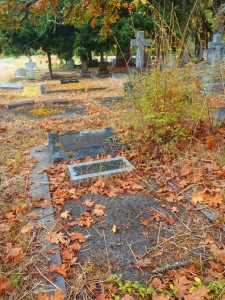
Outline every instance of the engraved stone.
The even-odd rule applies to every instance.
[[[95,157],[102,154],[108,153],[112,154],[118,150],[119,144],[115,137],[115,134],[112,130],[112,128],[107,128],[103,130],[90,131],[74,132],[70,132],[62,135],[54,134],[50,133],[48,136],[49,140],[49,146],[52,156],[52,160],[53,162],[74,160],[81,159],[87,156]]]

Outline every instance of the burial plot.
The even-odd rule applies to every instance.
[[[112,129],[113,128],[107,128],[103,130],[95,130],[76,132],[71,132],[61,135],[49,133],[48,137],[49,139],[49,148],[51,152],[53,162],[65,161],[76,160],[81,159],[87,156],[96,157],[97,155],[108,154],[112,154],[118,150],[119,144]]]
[[[130,162],[123,157],[115,157],[117,158],[112,158],[108,159],[89,162],[70,165],[68,167],[69,174],[72,181],[79,183],[87,180],[91,178],[94,178],[104,176],[108,176],[113,175],[132,170],[134,167]]]
[[[23,85],[21,84],[13,84],[7,83],[5,84],[1,84],[0,88],[3,89],[22,89],[23,87]]]

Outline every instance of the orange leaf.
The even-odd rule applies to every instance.
[[[59,244],[59,242],[63,244],[68,244],[68,242],[64,237],[63,233],[59,232],[60,233],[53,232],[49,231],[51,232],[47,232],[45,236],[46,240],[52,243]]]
[[[206,140],[206,144],[208,149],[214,149],[216,146],[216,141],[212,138],[210,138]]]
[[[136,262],[135,267],[138,268],[144,268],[148,267],[151,263],[152,262],[150,258],[144,258],[146,259],[141,259]]]
[[[94,205],[94,202],[89,199],[88,199],[81,204],[85,205],[90,208],[91,207]]]
[[[66,264],[59,265],[61,264],[59,263],[58,265],[54,265],[50,266],[50,271],[53,272],[60,274],[64,277],[67,277],[67,273],[69,269],[69,266]]]
[[[140,221],[143,226],[147,226],[149,223],[147,218],[142,217],[141,219],[140,217]]]
[[[86,241],[86,238],[82,233],[78,232],[73,232],[70,234],[70,238],[72,241],[77,240],[81,243]]]

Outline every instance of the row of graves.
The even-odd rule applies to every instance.
[[[82,247],[78,251],[79,260],[88,264],[96,264],[99,271],[121,274],[121,272],[130,279],[144,281],[154,274],[165,271],[165,256],[156,254],[161,251],[159,233],[167,239],[172,235],[175,241],[173,247],[176,247],[176,236],[180,237],[180,232],[188,237],[191,231],[197,232],[199,223],[208,224],[198,211],[193,216],[186,212],[182,205],[178,205],[179,216],[171,207],[175,204],[155,200],[155,193],[149,194],[136,194],[132,195],[122,194],[110,198],[106,196],[85,194],[80,200],[75,202],[73,198],[65,203],[62,213],[68,214],[75,223],[67,228],[70,235],[77,231],[82,241]],[[50,132],[48,136],[48,146],[42,145],[30,149],[30,155],[36,159],[36,164],[31,175],[31,185],[30,189],[33,201],[41,197],[51,202],[50,183],[46,169],[53,169],[61,164],[66,165],[65,178],[71,182],[72,186],[76,187],[86,183],[91,186],[96,179],[103,177],[113,181],[114,175],[133,174],[135,177],[135,164],[126,158],[126,146],[122,144],[112,128],[106,128],[99,130],[93,130],[71,131],[61,134]],[[90,86],[85,88],[73,86],[81,82],[76,78],[61,80],[59,84],[42,84],[40,88],[41,95],[48,94],[50,99],[44,101],[45,106],[52,105],[69,105],[69,99],[52,99],[50,95],[71,90],[81,94],[85,91],[101,91],[103,87]],[[194,250],[187,248],[178,258],[169,249],[166,253],[168,268],[173,268],[187,265]],[[39,216],[38,223],[44,228],[50,230],[55,221],[54,216],[56,212],[51,204],[44,209],[40,207],[35,209]],[[144,47],[149,45],[144,39],[144,35],[142,31],[132,43],[137,49],[136,68],[144,68]],[[54,285],[48,283],[46,290],[54,290],[55,288],[66,289],[65,283],[60,274],[54,273]],[[108,96],[101,99],[101,103],[107,108],[112,109],[112,101],[123,102],[123,96]],[[54,254],[50,251],[49,258],[52,264],[58,265],[62,260],[58,246],[54,245]],[[14,109],[25,106],[30,107],[36,103],[32,100],[20,102],[8,103],[8,109]],[[47,250],[52,249],[52,243],[44,243],[42,251],[45,257]],[[155,191],[160,188],[153,182],[149,183],[149,187]],[[22,85],[8,86],[0,88],[23,89]],[[196,235],[194,243],[201,244],[202,237]],[[68,106],[67,115],[72,112],[73,106]],[[90,221],[90,227],[78,225]],[[34,66],[30,60],[28,68],[33,70]],[[200,207],[199,211],[208,215],[207,211]],[[191,218],[198,218],[198,222],[192,222]],[[157,260],[152,271],[152,261],[156,261],[155,256]],[[128,85],[132,94],[132,86],[128,81]],[[160,220],[160,224],[155,222],[156,217]],[[64,116],[61,114],[55,115],[60,118]],[[121,176],[120,182],[126,183]],[[185,224],[192,224],[190,229]],[[197,250],[202,254],[204,249]],[[151,264],[151,272],[147,269]],[[142,188],[140,184],[140,192]]]

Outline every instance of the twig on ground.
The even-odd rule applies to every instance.
[[[186,261],[182,261],[180,262],[176,262],[165,266],[160,268],[157,268],[153,269],[151,273],[154,274],[166,272],[175,268],[181,267],[186,265],[190,262]]]
[[[43,274],[41,272],[37,267],[35,267],[41,276],[46,280],[58,290],[59,290],[61,289],[57,286],[51,281]]]

